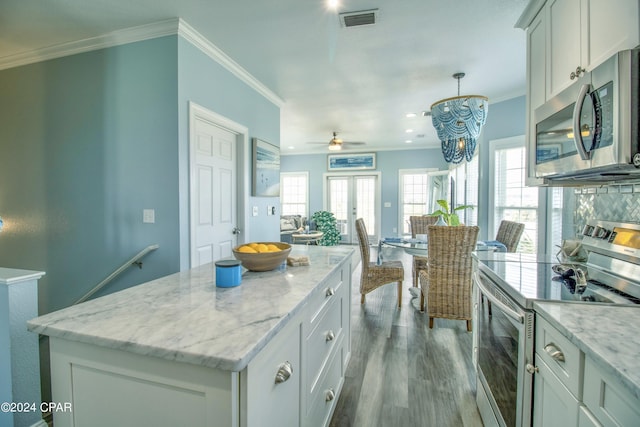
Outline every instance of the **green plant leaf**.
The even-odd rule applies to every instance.
[[[466,209],[472,209],[475,207],[468,205],[462,205],[457,207],[453,209],[454,213],[456,211]]]
[[[445,216],[449,214],[441,210],[437,210],[428,215],[431,216],[438,216],[442,215]]]
[[[442,199],[438,200],[437,201],[437,202],[443,209],[447,214],[449,211],[449,205],[447,201]]]
[[[452,226],[458,226],[460,225],[460,221],[458,215],[456,214],[451,214],[449,220],[449,225]]]

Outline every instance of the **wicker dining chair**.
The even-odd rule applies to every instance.
[[[438,221],[438,217],[425,215],[423,216],[410,216],[410,225],[412,237],[415,239],[418,234],[427,234],[427,226],[433,225]],[[413,286],[418,288],[418,279],[419,271],[426,269],[428,262],[428,257],[418,256],[413,256],[413,267],[412,271],[413,277]]]
[[[515,252],[516,250],[524,230],[525,226],[524,224],[516,222],[506,220],[502,220],[498,229],[497,234],[495,240],[505,245],[507,249],[507,252]]]
[[[402,283],[404,279],[404,268],[401,261],[386,261],[379,265],[375,262],[370,262],[370,248],[368,236],[363,218],[356,219],[356,227],[361,255],[362,268],[360,284],[361,304],[364,304],[366,294],[386,284],[390,283],[397,282],[398,303],[398,307],[401,307],[402,295]]]
[[[506,220],[502,220],[498,229],[495,240],[505,245],[507,252],[516,252],[526,224]],[[491,302],[487,300],[488,314],[492,316],[492,311]],[[482,296],[480,301],[484,302],[484,296]]]
[[[425,308],[425,296],[427,301],[427,313],[429,317],[429,328],[433,328],[433,321],[434,317],[462,320],[466,320],[467,331],[471,331],[472,306],[472,273],[473,269],[472,252],[476,246],[479,227],[475,226],[428,226],[428,238],[429,262],[427,269],[420,271],[420,285],[421,289],[420,308],[423,312]]]

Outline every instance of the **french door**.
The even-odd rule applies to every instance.
[[[341,243],[351,244],[359,242],[355,230],[355,219],[363,218],[371,243],[378,240],[380,227],[379,220],[380,204],[379,174],[340,175],[326,175],[326,208],[335,215],[341,235]]]

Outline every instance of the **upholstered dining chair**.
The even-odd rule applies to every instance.
[[[427,234],[427,226],[433,225],[438,221],[438,217],[425,215],[423,216],[410,216],[410,225],[412,237],[415,239],[418,234]],[[412,271],[413,277],[413,286],[418,288],[418,279],[419,271],[426,268],[428,261],[428,257],[418,256],[413,256],[413,267]]]
[[[356,227],[361,255],[362,268],[360,284],[361,304],[364,304],[366,294],[386,284],[390,283],[397,282],[398,307],[401,307],[402,293],[402,283],[404,279],[404,268],[401,261],[386,261],[379,265],[375,262],[370,262],[370,248],[368,236],[364,221],[361,217],[356,220]]]
[[[433,328],[433,319],[437,317],[451,319],[466,320],[467,331],[471,331],[472,307],[472,274],[473,268],[471,255],[476,246],[479,227],[475,226],[428,226],[428,240],[429,262],[427,268],[419,273],[421,291],[420,306],[422,312],[425,308],[425,298],[427,303],[427,313],[429,317],[429,328]]]
[[[525,227],[524,223],[520,223],[506,220],[502,220],[499,226],[495,240],[505,245],[507,249],[507,252],[515,252],[517,248]]]

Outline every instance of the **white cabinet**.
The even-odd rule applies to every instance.
[[[591,359],[588,356],[585,361],[584,384],[584,405],[597,421],[600,425],[608,427],[637,426],[640,419],[640,401],[625,390],[618,380],[608,374]]]
[[[537,369],[534,379],[533,426],[540,427],[554,426],[571,427],[578,426],[583,365],[584,357],[577,347],[563,336],[545,320],[541,316],[536,316],[535,364]]]
[[[533,414],[533,427],[603,427],[630,427],[638,425],[640,418],[640,400],[627,391],[623,385],[605,369],[589,357],[544,319],[536,314],[536,330]]]
[[[99,341],[86,343],[68,340],[64,337],[51,337],[51,366],[53,402],[69,402],[72,410],[54,413],[56,427],[98,427],[151,425],[161,427],[183,425],[219,427],[326,426],[330,421],[344,382],[344,375],[350,352],[351,263],[349,259],[319,283],[302,300],[295,310],[282,319],[283,326],[252,358],[243,370],[233,371],[175,360],[128,351],[128,347],[112,348],[101,346]],[[232,348],[235,342],[228,342],[227,347]],[[187,331],[194,334],[201,331]]]
[[[548,23],[548,64],[547,99],[555,95],[579,79],[585,71],[590,71],[618,51],[635,47],[640,43],[639,28],[640,22],[638,0],[609,0],[605,2],[601,0],[548,0],[545,6],[545,12]]]

